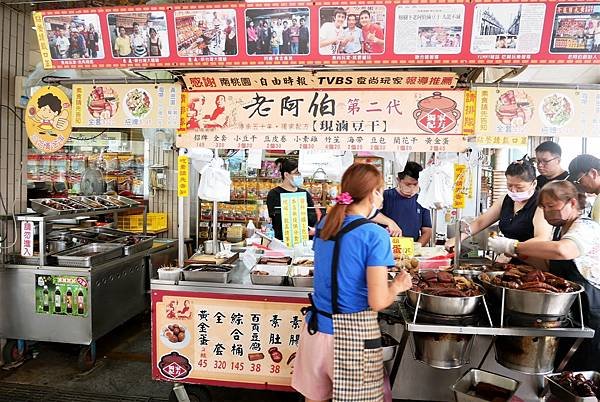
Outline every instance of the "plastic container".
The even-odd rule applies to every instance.
[[[118,225],[118,229],[133,232],[143,232],[143,214],[136,214],[134,215],[125,215],[119,216]],[[167,230],[167,213],[147,213],[147,231],[152,232],[158,232]]]
[[[450,269],[452,262],[451,258],[439,258],[432,259],[430,258],[416,257],[419,262],[419,270],[425,270],[430,269],[434,270],[445,269]]]
[[[246,227],[246,238],[250,238],[254,235],[256,228],[254,224],[252,219],[250,219]]]
[[[160,268],[157,270],[160,281],[161,280],[177,281],[179,280],[181,276],[182,270],[181,268]]]

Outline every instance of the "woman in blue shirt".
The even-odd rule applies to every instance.
[[[388,267],[394,264],[389,235],[387,231],[366,219],[376,209],[380,207],[383,200],[381,193],[384,182],[381,173],[370,164],[353,164],[342,176],[341,193],[336,199],[337,203],[318,226],[314,242],[315,260],[315,287],[297,355],[292,382],[292,386],[306,397],[306,401],[326,401],[332,398],[336,400],[377,402],[383,400],[383,368],[381,338],[376,313],[392,304],[399,293],[411,288],[411,276],[404,271],[398,274],[392,282],[388,283]]]

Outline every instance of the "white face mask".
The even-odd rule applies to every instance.
[[[383,205],[383,198],[382,194],[378,191],[374,191],[374,196],[380,201],[374,201],[372,204],[372,209],[369,215],[368,214],[368,219],[370,219],[374,217],[382,207]]]
[[[515,202],[523,202],[528,200],[532,197],[535,192],[535,186],[532,186],[528,191],[520,192],[513,192],[509,190],[507,190],[507,195]]]

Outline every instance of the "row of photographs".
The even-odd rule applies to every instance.
[[[244,10],[243,30],[234,9],[212,9],[178,10],[174,12],[175,49],[170,48],[170,43],[167,15],[164,11],[115,13],[106,14],[107,30],[101,30],[101,14],[58,15],[43,17],[50,54],[53,60],[76,59],[104,59],[109,51],[113,58],[169,57],[175,54],[180,57],[219,56],[235,56],[244,51],[248,56],[281,55],[305,55],[310,53],[311,41],[318,41],[319,55],[356,54],[381,54],[387,51],[386,35],[387,7],[382,5],[319,7],[317,38],[311,31],[311,8],[252,8]],[[546,4],[542,3],[508,4],[476,4],[474,12],[470,48],[471,54],[534,54],[540,51]],[[398,54],[458,54],[462,52],[465,29],[465,6],[461,4],[397,5],[395,9],[393,53]],[[600,4],[587,3],[582,5],[557,5],[549,51],[553,53],[600,53]],[[242,32],[245,36],[245,50],[240,49],[237,38]]]

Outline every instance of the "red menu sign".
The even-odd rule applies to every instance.
[[[33,15],[44,66],[48,69],[81,67],[94,68],[171,67],[226,67],[350,65],[494,65],[600,63],[600,1],[561,2],[551,1],[498,1],[468,2],[464,0],[425,0],[408,3],[397,0],[393,2],[326,2],[260,3],[203,3],[43,11]]]

